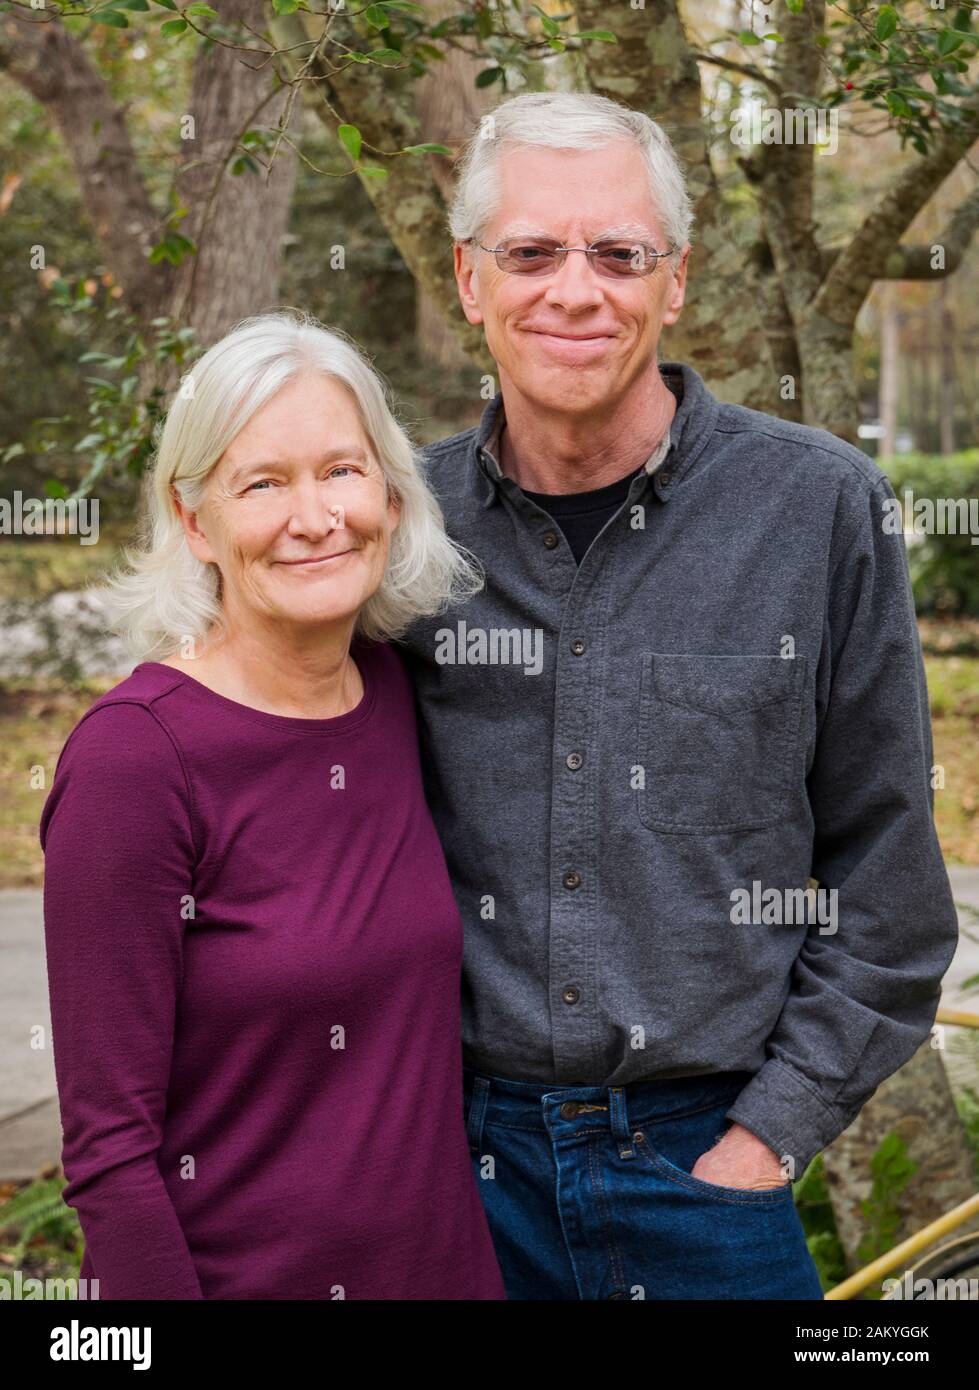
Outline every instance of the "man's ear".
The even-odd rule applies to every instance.
[[[181,499],[175,485],[170,483],[170,495],[179,519],[183,527],[188,546],[196,557],[204,563],[216,563],[216,557],[201,525],[199,511],[189,509]]]
[[[691,247],[689,243],[684,247],[676,267],[671,269],[669,291],[667,296],[663,318],[663,325],[671,325],[678,320],[685,301],[685,289],[688,264]]]
[[[455,276],[461,305],[469,324],[479,324],[483,322],[483,315],[473,290],[472,281],[476,273],[473,250],[469,244],[456,242],[453,247]]]

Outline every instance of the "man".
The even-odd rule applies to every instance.
[[[482,323],[501,381],[478,426],[428,448],[428,467],[451,534],[484,562],[486,589],[458,610],[413,626],[404,641],[417,692],[431,802],[466,927],[463,1003],[466,1116],[476,1172],[510,1298],[821,1298],[790,1185],[929,1034],[958,927],[933,821],[928,699],[901,535],[883,525],[890,484],[861,452],[825,432],[719,402],[689,365],[656,359],[661,330],[678,320],[684,301],[691,215],[682,175],[666,136],[651,120],[596,95],[526,94],[503,103],[467,149],[451,218],[459,296],[470,323]]]

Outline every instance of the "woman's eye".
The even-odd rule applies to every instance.
[[[270,480],[258,480],[251,484],[246,490],[246,492],[251,491],[254,489],[261,489],[268,488],[272,485]]]
[[[329,476],[333,476],[338,473],[348,473],[352,470],[348,466],[344,465],[339,465],[330,470]]]

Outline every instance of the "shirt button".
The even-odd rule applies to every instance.
[[[562,994],[562,998],[565,1003],[572,1004],[578,1002],[580,995],[580,990],[575,986],[571,985],[564,988]]]
[[[563,881],[564,886],[569,890],[573,890],[578,888],[582,882],[580,874],[576,871],[571,871],[564,876]]]
[[[672,478],[672,473],[668,471],[663,471],[658,474],[661,485],[665,487],[670,485]]]
[[[583,755],[577,752],[573,752],[566,756],[566,764],[569,769],[573,771],[580,769],[583,763]]]
[[[559,541],[557,534],[553,531],[549,531],[543,534],[543,543],[547,549],[553,549],[558,545]]]
[[[574,655],[579,656],[585,652],[586,648],[586,643],[581,639],[576,639],[571,642],[570,647],[571,650]]]

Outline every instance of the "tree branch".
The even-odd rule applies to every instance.
[[[43,106],[57,126],[76,171],[82,198],[111,273],[124,292],[127,304],[141,317],[152,317],[164,299],[169,278],[165,267],[151,267],[146,257],[158,238],[160,220],[150,201],[121,110],[80,42],[55,19],[29,20],[9,11],[0,22],[0,67]]]
[[[979,186],[965,197],[950,217],[941,233],[928,245],[898,245],[887,254],[877,274],[876,279],[897,280],[925,280],[940,279],[951,274],[958,268],[979,225]],[[934,246],[940,246],[944,253],[942,266],[936,269],[932,264]]]
[[[932,151],[906,168],[859,227],[844,250],[836,259],[820,290],[814,307],[821,316],[835,321],[852,323],[874,280],[878,278],[909,278],[887,274],[888,261],[899,249],[900,238],[926,203],[967,152],[979,132],[979,97],[977,93],[966,108],[973,118],[963,133],[947,133],[937,140]],[[970,196],[959,210],[963,218],[962,228],[973,228]],[[958,222],[953,218],[955,235],[961,235]]]

